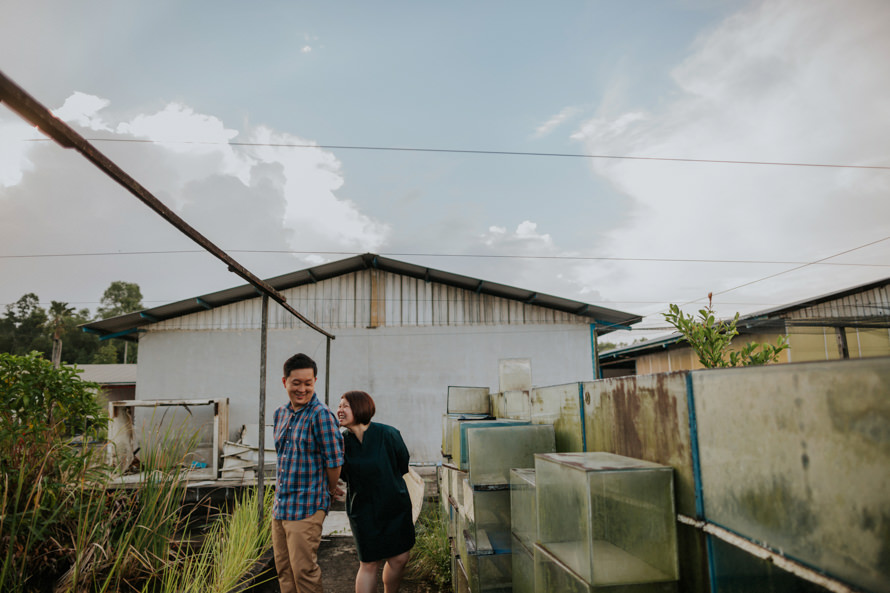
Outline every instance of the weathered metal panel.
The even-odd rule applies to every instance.
[[[449,325],[535,324],[586,324],[589,320],[574,315],[459,288],[374,269],[368,269],[281,291],[289,304],[315,323],[327,328],[363,328],[375,324],[371,318],[376,296],[376,327]],[[147,331],[174,330],[235,330],[260,328],[261,323],[260,302],[257,298],[174,318],[147,326]],[[304,324],[281,307],[273,305],[270,309],[269,326],[276,329],[297,329]]]
[[[580,385],[578,382],[562,385],[535,388],[530,392],[531,422],[537,424],[553,424],[555,433],[557,452],[584,452],[581,406],[579,392]]]
[[[870,591],[890,592],[890,385],[890,358],[872,359],[694,372],[693,381],[705,515],[710,521],[770,547],[830,575]]]
[[[687,394],[687,371],[680,372],[622,377],[583,383],[584,424],[587,451],[604,451],[668,465],[674,468],[675,501],[678,513],[695,517],[695,482]],[[681,567],[680,589],[686,591],[708,591],[707,560],[704,533],[681,524],[678,528],[678,545]]]
[[[417,287],[418,309],[418,325],[423,326],[428,326],[433,325],[433,292],[431,283],[419,280]]]
[[[604,451],[672,466],[676,472],[677,511],[690,516],[695,516],[695,493],[687,397],[686,371],[622,377],[583,383],[584,413],[587,447],[588,451]]]

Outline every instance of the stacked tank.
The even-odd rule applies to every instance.
[[[456,389],[453,397],[449,388],[448,414],[443,424],[443,431],[452,430],[451,438],[443,437],[443,442],[450,442],[450,450],[442,449],[446,459],[440,477],[443,512],[449,517],[449,533],[453,536],[455,560],[454,588],[466,586],[474,593],[512,591],[512,551],[510,470],[515,467],[533,467],[535,453],[556,451],[553,427],[549,425],[534,425],[525,420],[464,417],[468,409],[478,413],[480,407],[465,399],[467,388]]]
[[[571,385],[532,389],[529,361],[516,359],[500,362],[500,392],[490,394],[487,388],[449,387],[447,413],[443,421],[443,465],[439,476],[441,504],[452,545],[454,591],[545,593],[554,591],[616,593],[676,592],[678,569],[672,467],[606,453],[573,453],[587,446],[576,432],[584,428],[573,422],[584,393]]]
[[[537,505],[537,539],[533,550],[536,591],[562,591],[575,592],[616,591],[640,593],[675,591],[679,576],[673,494],[673,471],[671,467],[608,453],[555,453],[535,456],[535,489]]]

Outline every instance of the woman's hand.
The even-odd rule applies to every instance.
[[[346,499],[345,482],[342,480],[338,480],[338,483],[330,493],[334,500],[338,502],[344,502]]]

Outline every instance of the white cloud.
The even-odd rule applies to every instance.
[[[585,122],[573,137],[583,141],[589,152],[603,154],[729,160],[886,165],[890,162],[890,103],[890,79],[885,74],[885,56],[890,55],[890,8],[881,0],[838,3],[828,0],[787,0],[754,3],[699,39],[687,59],[672,71],[679,93],[663,110],[647,113],[630,110],[614,118],[601,117]],[[600,251],[612,256],[812,261],[890,234],[890,180],[886,172],[819,168],[604,160],[593,162],[595,171],[631,200],[633,207],[627,222],[603,235]],[[725,264],[682,269],[675,264],[641,263],[634,266],[590,265],[576,277],[582,287],[614,287],[608,298],[638,300],[653,286],[680,302],[722,291],[793,266],[742,267]],[[761,282],[721,300],[783,302],[776,283]],[[833,273],[838,288],[843,287],[845,270],[810,267],[800,279]]]
[[[109,100],[79,92],[73,92],[59,109],[54,110],[54,114],[65,122],[77,124],[81,127],[97,131],[109,131],[109,127],[97,113],[109,105]]]
[[[305,46],[303,46],[301,50],[302,53],[311,53],[313,48],[311,46],[307,45]]]
[[[564,108],[545,122],[536,128],[533,137],[538,138],[545,136],[549,134],[558,127],[581,113],[581,109],[573,106],[569,106]]]
[[[46,138],[35,128],[30,126],[20,119],[0,119],[0,187],[8,187],[18,184],[26,171],[33,170],[34,165],[28,155],[30,149],[35,146],[35,140]]]
[[[80,93],[69,98],[57,112],[79,129],[104,130],[103,138],[154,140],[158,143],[96,143],[101,150],[211,241],[226,250],[251,250],[354,251],[379,250],[391,229],[362,212],[356,204],[337,195],[345,181],[340,161],[329,151],[319,148],[295,148],[281,145],[308,145],[308,140],[262,127],[243,131],[244,141],[264,146],[233,146],[228,142],[240,134],[217,117],[200,113],[185,104],[173,103],[157,112],[141,114],[123,121],[111,115],[99,119],[98,112],[109,107],[108,100]],[[20,254],[63,252],[109,252],[198,248],[118,186],[111,182],[74,151],[65,151],[52,142],[24,143],[20,139],[34,136],[34,131],[14,117],[1,119],[0,164],[0,252]],[[164,296],[197,293],[242,282],[215,263],[208,264],[206,256],[181,256],[174,265],[133,266],[125,257],[104,261],[90,281],[101,283],[124,277]],[[35,278],[65,280],[76,270],[61,260],[33,260],[34,291],[49,285]],[[261,263],[247,266],[260,276],[284,273],[304,266],[304,261],[293,257],[252,256]],[[222,278],[223,286],[208,284],[209,278]],[[8,294],[0,302],[12,302],[21,295]]]
[[[496,226],[490,226],[487,233],[482,234],[482,241],[487,246],[502,250],[506,253],[517,253],[542,255],[547,251],[552,251],[555,247],[550,234],[542,234],[537,231],[537,223],[527,220],[520,223],[513,233],[508,233],[506,227]]]

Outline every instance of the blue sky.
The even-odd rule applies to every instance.
[[[268,277],[344,256],[321,253],[286,255],[245,253],[240,250],[414,254],[400,259],[646,315],[645,326],[664,326],[658,315],[671,302],[700,306],[709,291],[720,315],[768,308],[890,275],[890,175],[890,169],[828,168],[291,147],[280,145],[363,146],[890,166],[890,74],[890,5],[881,0],[668,1],[466,2],[78,2],[9,0],[0,27],[0,69],[89,138],[158,141],[154,143],[97,142],[98,146],[184,218],[257,274]],[[0,303],[13,302],[25,292],[94,309],[104,287],[118,279],[140,283],[147,304],[159,304],[241,284],[211,257],[192,253],[25,258],[7,256],[189,250],[197,248],[76,155],[34,137],[15,114],[0,106],[0,256]],[[873,242],[868,248],[792,272],[797,266]],[[784,262],[764,263],[653,261],[691,259]],[[512,258],[447,257],[440,255],[521,256]]]

